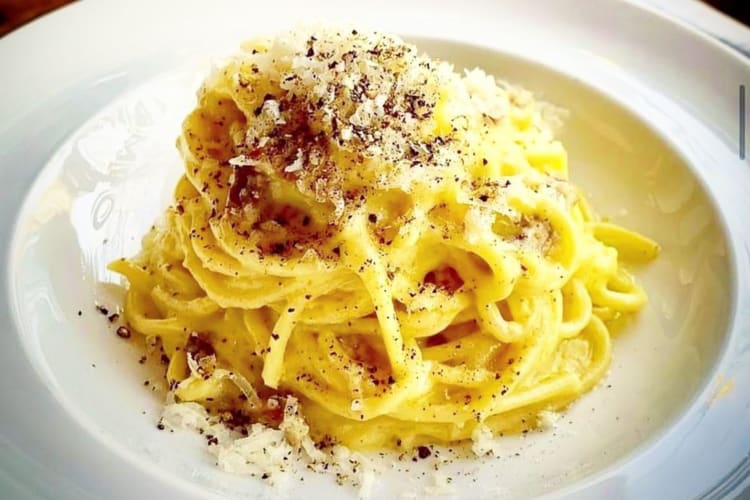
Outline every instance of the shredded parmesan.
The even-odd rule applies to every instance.
[[[224,369],[215,367],[216,359],[214,355],[201,357],[197,360],[189,354],[186,354],[187,362],[191,375],[180,383],[179,387],[190,385],[194,380],[207,380],[212,378],[218,380],[226,378],[235,383],[247,399],[249,406],[253,408],[260,405],[260,399],[251,383],[245,377],[238,373]]]
[[[472,434],[472,446],[471,448],[474,454],[478,456],[484,456],[492,454],[497,455],[497,450],[498,444],[490,429],[484,425],[481,424],[476,426]]]
[[[287,470],[287,462],[293,453],[293,449],[285,439],[284,433],[259,424],[254,424],[250,429],[249,435],[244,438],[233,440],[226,444],[219,444],[216,454],[219,467],[228,472],[261,476],[266,473],[273,484],[278,480],[278,476]]]
[[[291,396],[286,398],[283,420],[278,430],[259,423],[248,426],[246,438],[225,425],[218,417],[209,415],[204,406],[191,402],[165,404],[159,423],[169,430],[189,430],[196,431],[208,438],[208,450],[215,456],[219,467],[228,472],[260,477],[277,486],[288,482],[290,475],[297,474],[304,469],[320,472],[333,472],[339,484],[350,484],[358,488],[358,496],[362,499],[370,498],[378,475],[382,472],[370,459],[341,445],[332,446],[327,453],[318,449],[309,434],[309,428],[299,411],[298,401]],[[175,398],[171,392],[168,401]]]
[[[239,167],[246,166],[254,166],[258,164],[258,162],[249,158],[246,155],[242,154],[227,160],[230,165]]]
[[[439,472],[434,472],[432,476],[433,484],[425,487],[425,493],[428,495],[441,496],[446,495],[450,495],[456,492],[455,487],[450,484],[451,478]]]
[[[557,412],[546,410],[540,412],[537,416],[538,425],[544,429],[553,429],[557,427],[558,420],[561,418],[561,414]]]

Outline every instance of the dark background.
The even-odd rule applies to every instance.
[[[746,25],[750,26],[750,0],[706,0],[709,4],[742,22]]]
[[[71,0],[0,0],[0,37],[18,27],[45,13],[71,2]],[[704,0],[710,4],[747,25],[750,26],[750,0]]]

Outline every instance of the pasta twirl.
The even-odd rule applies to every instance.
[[[600,221],[568,178],[567,155],[530,93],[475,70],[460,75],[448,64],[432,60],[394,36],[350,30],[315,30],[246,43],[241,52],[211,74],[198,92],[198,106],[185,119],[178,144],[186,166],[163,222],[145,237],[141,255],[113,262],[110,268],[128,278],[125,318],[138,333],[160,339],[169,361],[167,377],[177,399],[271,423],[279,418],[270,402],[290,393],[297,397],[314,438],[360,448],[404,447],[469,439],[479,423],[498,434],[534,426],[538,412],[564,408],[603,378],[611,358],[610,320],[640,310],[647,295],[622,266],[623,259],[649,260],[658,254],[658,245],[642,235]]]

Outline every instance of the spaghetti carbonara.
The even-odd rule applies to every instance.
[[[161,344],[169,361],[166,375],[175,398],[239,420],[279,425],[285,397],[296,397],[314,440],[364,449],[403,448],[468,439],[479,429],[497,434],[534,427],[540,412],[562,409],[596,384],[607,371],[611,355],[610,322],[642,308],[647,296],[622,267],[623,260],[651,260],[659,247],[647,238],[597,218],[568,178],[567,152],[554,137],[550,108],[535,102],[530,93],[475,70],[460,74],[391,35],[322,29],[251,42],[208,77],[198,93],[198,105],[186,118],[177,144],[186,166],[163,222],[146,235],[140,255],[110,264],[130,283],[123,313],[134,330]]]

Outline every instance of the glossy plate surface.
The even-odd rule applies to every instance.
[[[443,7],[414,3],[371,10],[342,2],[313,7],[295,0],[252,7],[241,1],[160,3],[132,2],[126,12],[107,2],[73,5],[0,41],[0,61],[11,68],[0,104],[0,174],[5,186],[0,202],[0,256],[6,263],[0,295],[0,364],[7,372],[0,382],[0,496],[11,498],[162,498],[261,497],[273,494],[257,481],[219,472],[197,435],[160,433],[155,427],[161,400],[142,384],[152,373],[138,363],[139,349],[117,338],[93,306],[94,302],[116,303],[118,290],[104,267],[109,260],[138,251],[141,237],[167,203],[182,164],[173,145],[183,116],[192,107],[194,92],[215,57],[230,53],[242,39],[287,28],[304,19],[352,22],[402,34],[430,54],[464,67],[478,66],[534,91],[542,98],[570,110],[561,138],[569,152],[573,179],[587,191],[599,213],[655,237],[665,249],[658,262],[637,272],[650,294],[649,306],[616,340],[612,370],[606,382],[571,408],[555,431],[504,440],[506,448],[499,458],[457,462],[443,467],[457,498],[554,496],[583,498],[718,497],[742,491],[750,464],[750,308],[750,164],[738,159],[737,85],[750,83],[750,63],[715,41],[631,2],[541,1],[478,3]],[[375,496],[405,493],[420,496],[432,482],[430,464],[406,464],[383,472]],[[352,498],[355,490],[337,487],[330,478],[308,474],[303,484],[294,478],[283,493]]]

